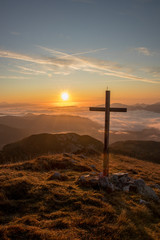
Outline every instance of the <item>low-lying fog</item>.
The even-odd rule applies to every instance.
[[[104,124],[104,113],[102,112],[91,112],[89,111],[89,107],[52,107],[48,108],[35,105],[10,105],[12,106],[5,104],[7,105],[0,106],[0,116],[9,115],[23,116],[27,114],[36,114],[59,115],[63,114],[79,116],[85,117],[90,119],[99,123],[103,126]],[[144,110],[136,110],[132,111],[128,110],[128,112],[124,113],[111,113],[111,117],[110,126],[111,130],[116,131],[139,131],[143,129],[151,128],[155,128],[160,130],[160,113],[153,112]]]

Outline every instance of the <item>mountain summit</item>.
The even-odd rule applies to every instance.
[[[98,140],[87,135],[83,135],[81,136],[77,134],[73,133],[63,134],[49,134],[46,133],[42,134],[32,135],[17,142],[4,146],[1,152],[0,152],[3,160],[1,160],[1,162],[14,161],[24,159],[30,159],[30,158],[44,154],[51,154],[67,152],[68,153],[79,153],[88,155],[89,153],[90,155],[97,154],[101,154],[103,150],[103,143]]]

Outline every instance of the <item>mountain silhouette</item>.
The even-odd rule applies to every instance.
[[[110,145],[110,152],[116,154],[120,154],[135,158],[149,161],[157,163],[160,163],[160,142],[150,141],[134,141],[130,140],[128,141],[124,141],[116,142]]]
[[[95,154],[101,154],[103,149],[103,145],[102,142],[87,135],[80,136],[80,135],[74,133],[62,134],[49,134],[45,133],[43,134],[32,135],[17,142],[11,144],[5,145],[0,153],[1,155],[1,162],[15,161],[23,159],[30,159],[30,158],[44,154],[66,153],[75,153],[80,154],[78,153],[90,155]]]
[[[6,144],[16,141],[17,141],[28,135],[30,135],[27,130],[22,129],[13,127],[10,127],[6,125],[2,124],[0,124],[0,148]]]

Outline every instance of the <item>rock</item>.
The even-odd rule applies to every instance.
[[[143,179],[136,179],[134,182],[134,183],[138,188],[138,190],[142,190],[141,189],[143,190],[145,186],[145,183]]]
[[[61,174],[59,172],[55,172],[52,176],[52,179],[60,179],[61,178]]]
[[[47,180],[50,180],[48,181],[53,180],[62,180],[63,181],[68,180],[68,177],[64,175],[62,175],[58,172],[55,172],[55,173],[50,176],[49,176]]]
[[[123,185],[127,184],[131,179],[127,176],[129,175],[125,175],[121,177],[120,176],[119,180]]]
[[[119,181],[118,176],[114,174],[109,177],[109,178],[111,182],[118,183]]]
[[[91,168],[96,169],[95,165],[90,165]]]
[[[92,176],[89,180],[90,185],[94,188],[99,188],[99,177],[97,176]]]
[[[116,192],[117,191],[121,191],[122,189],[120,187],[114,186]]]
[[[79,184],[80,182],[80,185],[86,186],[88,187],[99,188],[99,178],[100,177],[96,176],[91,175],[93,176],[89,175],[83,175],[79,177],[78,182]]]
[[[160,185],[159,184],[155,184],[154,186],[153,184],[153,187],[160,190]]]
[[[130,186],[128,185],[126,186],[124,186],[123,189],[124,192],[129,192],[130,190]]]
[[[144,193],[144,197],[146,195],[148,197],[154,200],[159,202],[159,198],[156,194],[154,190],[150,187],[146,185],[145,188]]]
[[[135,186],[137,186],[138,193],[142,194],[143,196],[148,197],[156,201],[159,201],[159,198],[156,194],[154,190],[150,187],[146,185],[143,179],[139,179],[134,181]]]
[[[112,175],[119,177],[117,178],[120,178],[126,176],[128,176],[128,173],[116,173]]]
[[[136,193],[138,192],[137,186],[134,184],[129,184],[129,191]]]
[[[86,180],[85,176],[83,175],[79,177],[79,181],[81,182],[85,182]]]
[[[103,176],[105,177],[100,177],[99,180],[100,185],[102,188],[106,188],[109,184],[109,180],[108,177],[107,177]]]
[[[128,181],[128,173],[116,173],[110,176],[110,181],[115,182],[115,183],[119,182],[120,178],[122,182],[126,182],[127,179]]]
[[[113,192],[115,189],[114,185],[110,182],[108,177],[104,176],[105,177],[100,177],[99,179],[99,183],[100,187],[101,187],[107,191],[108,192]]]
[[[146,201],[142,199],[140,199],[139,202],[141,204],[147,205],[150,204]]]
[[[99,188],[103,188],[106,192],[110,193],[116,190],[117,191],[121,191],[128,192],[132,191],[133,192],[138,193],[144,196],[159,202],[160,201],[158,196],[157,196],[155,192],[151,187],[146,185],[143,179],[139,179],[135,180],[128,176],[128,173],[120,173],[114,174],[109,177],[105,176],[103,176],[103,173],[100,173],[98,177],[95,172],[90,173],[92,174],[84,175],[80,176],[78,180],[78,183],[84,186],[88,187]]]
[[[109,177],[110,182],[112,182],[115,186],[117,188],[123,190],[123,188],[127,185],[128,187],[129,183],[132,183],[133,182],[132,177],[131,179],[128,175],[128,173],[116,173],[112,175]]]

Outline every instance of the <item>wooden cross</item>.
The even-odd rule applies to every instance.
[[[108,176],[109,174],[109,134],[110,116],[110,112],[127,112],[127,108],[110,108],[110,91],[107,90],[106,92],[105,107],[90,107],[89,110],[92,111],[104,111],[105,113],[105,123],[104,140],[104,150],[103,155],[104,153],[103,166],[103,176]]]

